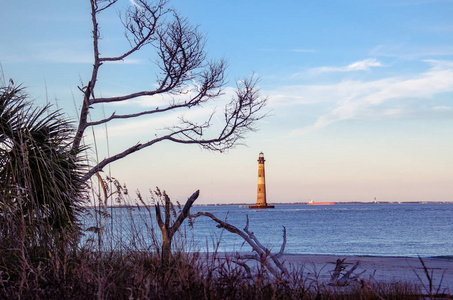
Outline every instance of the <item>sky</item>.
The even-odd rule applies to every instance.
[[[201,190],[197,204],[218,203],[256,203],[258,155],[262,150],[266,160],[267,202],[284,203],[317,201],[453,201],[453,36],[453,0],[311,1],[241,1],[175,0],[168,3],[207,36],[206,48],[209,58],[228,60],[228,82],[223,96],[219,100],[187,114],[198,117],[205,116],[213,109],[221,110],[223,104],[231,95],[237,81],[252,74],[260,78],[259,86],[261,95],[268,98],[267,117],[255,125],[260,130],[248,134],[242,145],[223,153],[209,152],[198,147],[166,143],[157,144],[110,165],[103,170],[126,185],[132,196],[138,189],[147,202],[156,186],[166,191],[174,201],[184,202],[195,190]],[[0,14],[0,65],[3,77],[23,84],[38,106],[50,101],[76,121],[82,98],[78,87],[87,82],[91,73],[92,59],[89,1],[40,1],[24,0],[3,2]],[[143,118],[115,123],[87,132],[86,141],[91,144],[90,156],[99,160],[138,142],[144,142],[166,125],[176,123],[182,112],[155,118]],[[146,89],[155,84],[152,61],[153,53],[145,50],[119,63],[104,65],[99,75],[98,95],[108,96]],[[99,21],[102,35],[101,53],[107,55],[120,54],[127,46],[122,29],[118,26],[117,11],[102,17]],[[134,100],[124,105],[96,107],[97,116],[118,110],[135,111],[163,102],[164,98]],[[119,0],[118,10],[130,4],[132,0]]]

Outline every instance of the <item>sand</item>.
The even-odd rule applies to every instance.
[[[419,258],[411,257],[389,257],[367,256],[327,255],[297,254],[284,254],[280,260],[283,261],[286,267],[294,267],[299,269],[303,269],[304,277],[310,280],[316,280],[327,285],[330,281],[338,259],[346,259],[344,263],[347,271],[359,261],[359,266],[355,269],[354,274],[364,281],[374,283],[407,283],[421,286],[422,292],[429,293],[429,281],[426,275],[422,264]],[[447,257],[445,258],[422,258],[423,261],[432,279],[433,291],[441,293],[453,293],[453,257]],[[232,253],[222,253],[221,255],[236,256]],[[240,252],[240,256],[252,254],[250,253]],[[255,260],[249,261],[249,264],[256,265]]]
[[[335,267],[337,259],[341,259],[346,258],[345,263],[346,269],[350,269],[358,261],[360,266],[353,272],[357,274],[363,273],[359,277],[366,280],[370,279],[379,282],[387,283],[398,282],[405,282],[424,285],[429,288],[429,283],[422,264],[418,258],[400,257],[351,256],[323,255],[311,255],[285,254],[282,259],[288,264],[305,268],[303,272],[313,276],[316,275],[321,279],[326,281],[330,280],[330,276]],[[441,286],[440,292],[448,291],[453,292],[453,257],[448,258],[422,258],[428,270],[431,277],[434,288]]]

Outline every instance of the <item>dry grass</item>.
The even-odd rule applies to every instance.
[[[110,252],[101,254],[78,250],[67,257],[65,261],[20,262],[26,264],[27,276],[21,280],[6,275],[11,273],[12,264],[5,265],[12,257],[3,259],[2,281],[0,291],[0,298],[11,299],[160,299],[421,299],[420,288],[412,284],[399,283],[391,284],[382,284],[363,282],[345,287],[336,287],[320,284],[313,284],[313,278],[307,278],[301,270],[294,269],[286,278],[276,278],[269,275],[265,269],[255,269],[250,278],[245,269],[234,263],[232,259],[220,259],[214,264],[201,257],[198,253],[182,253],[174,256],[172,266],[163,268],[159,260],[161,256],[151,252]],[[438,295],[425,295],[429,298],[434,298]],[[448,294],[442,297],[449,298]]]
[[[217,252],[203,253],[196,251],[187,230],[182,225],[173,238],[171,263],[163,263],[161,252],[162,239],[159,230],[155,231],[155,216],[139,194],[133,200],[124,186],[114,179],[108,178],[99,182],[100,190],[92,195],[98,206],[88,209],[85,219],[91,222],[86,230],[54,232],[51,226],[45,223],[32,226],[24,219],[8,219],[4,213],[0,241],[0,299],[282,299],[431,299],[442,297],[449,300],[450,295],[442,294],[432,284],[432,275],[421,260],[429,285],[406,283],[381,284],[372,280],[356,280],[340,281],[342,274],[337,274],[335,283],[343,282],[341,286],[329,284],[320,280],[316,273],[305,272],[303,267],[288,266],[288,272],[281,275],[270,272],[264,263],[248,264],[234,256],[221,255]],[[114,209],[106,205],[112,202],[127,205],[135,210],[123,208],[120,215]],[[171,207],[170,218],[177,218],[180,204]],[[42,236],[51,239],[43,242]]]
[[[124,217],[122,224],[110,215],[111,210],[97,207],[97,230],[92,229],[79,244],[68,243],[61,247],[42,249],[27,247],[21,237],[2,238],[0,246],[0,298],[9,299],[181,299],[424,299],[433,299],[439,297],[449,299],[450,295],[440,294],[434,289],[425,290],[419,283],[400,283],[384,284],[376,282],[372,279],[351,281],[344,286],[330,285],[320,281],[315,274],[310,274],[301,267],[289,266],[288,274],[275,277],[261,264],[245,265],[232,256],[227,256],[216,253],[202,253],[190,250],[190,239],[183,229],[179,233],[170,264],[162,264],[159,246],[161,241],[154,231],[153,215],[147,206],[137,204],[142,214],[133,214],[131,210]],[[117,201],[125,201],[124,191],[117,187]],[[118,235],[128,224],[127,237]]]

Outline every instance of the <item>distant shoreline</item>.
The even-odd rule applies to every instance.
[[[350,202],[332,202],[335,204],[325,205],[323,206],[340,205],[369,205],[390,204],[453,204],[453,201],[399,201],[401,202],[393,201],[386,201],[368,202],[352,201]],[[225,204],[194,204],[194,206],[248,206],[253,204],[247,203],[229,203]],[[284,203],[269,202],[268,204],[277,206],[286,205],[309,205],[308,202],[304,202]]]
[[[403,201],[399,202],[395,201],[386,201],[368,202],[353,201],[349,202],[334,202],[334,204],[326,205],[315,205],[315,207],[324,206],[347,205],[384,205],[389,204],[393,205],[406,204],[416,204],[420,205],[431,204],[453,204],[453,201]],[[237,206],[247,208],[254,203],[226,203],[204,204],[195,204],[191,207],[208,207],[231,206]],[[302,205],[313,206],[308,204],[308,202],[280,203],[274,202],[270,202],[269,205],[279,206]],[[131,208],[136,207],[136,205],[111,205],[106,208]],[[93,206],[84,206],[87,208],[93,208]],[[154,205],[148,205],[145,207],[154,207]],[[139,206],[144,207],[144,204]]]

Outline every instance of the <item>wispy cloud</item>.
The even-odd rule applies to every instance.
[[[375,47],[370,51],[370,55],[384,57],[393,57],[407,59],[416,59],[430,57],[434,57],[449,56],[453,55],[453,46],[449,45],[442,45],[444,46],[436,45],[410,46],[403,43],[397,43],[393,44],[382,44]],[[440,30],[438,29],[432,29],[435,30]]]
[[[453,107],[447,106],[434,106],[432,109],[435,111],[453,111]]]
[[[443,113],[451,111],[453,106],[435,104],[432,100],[437,94],[453,92],[453,62],[429,60],[425,62],[431,66],[425,71],[415,75],[404,77],[393,77],[369,81],[342,81],[334,84],[311,86],[295,86],[272,92],[270,96],[274,106],[283,105],[303,105],[307,107],[324,102],[329,104],[324,106],[324,114],[318,116],[316,121],[311,125],[291,131],[291,135],[299,135],[326,127],[336,122],[352,119],[385,119],[399,117],[405,117],[417,110],[423,109],[426,114]],[[280,100],[287,100],[276,104],[273,94]],[[284,91],[298,92],[293,95]],[[420,103],[423,107],[413,108]],[[325,112],[325,107],[330,107],[329,111]]]
[[[380,62],[373,58],[369,58],[371,59],[367,59],[360,61],[355,62],[350,64],[346,66],[334,67],[329,66],[314,68],[310,70],[311,72],[316,73],[340,72],[342,72],[366,71],[373,67],[381,67],[382,65]]]

